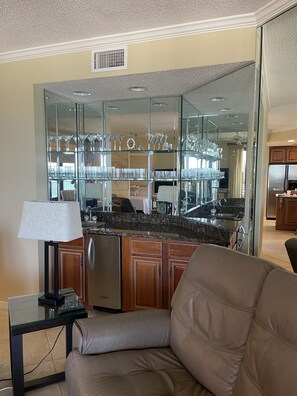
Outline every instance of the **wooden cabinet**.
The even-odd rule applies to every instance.
[[[85,271],[85,259],[84,242],[84,238],[80,238],[66,243],[59,243],[59,288],[65,288],[72,287],[80,299],[84,302],[86,301],[86,289],[85,282],[86,278]]]
[[[122,237],[122,284],[123,310],[128,311],[141,309],[164,308],[169,308],[171,299],[184,270],[188,263],[189,259],[199,244],[165,240],[142,238]]]
[[[168,248],[168,265],[169,263],[168,272],[168,304],[167,309],[170,305],[171,299],[183,273],[187,265],[190,258],[196,249],[198,245],[193,243],[174,242],[170,242],[167,244]]]
[[[269,162],[272,163],[285,163],[286,161],[286,147],[271,147],[270,150]]]
[[[277,203],[276,222],[275,226],[276,230],[288,230],[293,231],[297,230],[297,198],[283,197],[277,197]]]
[[[297,163],[297,146],[281,146],[277,147],[270,147],[269,162],[270,163]]]
[[[162,276],[161,272],[162,268],[162,258],[155,258],[132,256],[131,261],[131,271],[133,283],[131,290],[132,294],[131,299],[131,309],[134,310],[150,308],[162,308],[162,293],[161,295],[162,287]]]
[[[297,163],[297,147],[289,147],[288,146],[287,151],[286,157],[287,163]]]
[[[134,310],[154,308],[162,308],[162,242],[158,240],[135,238],[128,238],[128,251],[123,253],[129,257],[125,258],[129,260],[125,263],[128,267],[127,272],[129,278],[128,282],[129,284],[127,292],[129,294],[128,298],[123,300],[128,300],[129,309],[124,306],[124,310]]]

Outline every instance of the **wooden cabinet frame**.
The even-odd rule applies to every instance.
[[[165,308],[169,309],[172,296],[185,268],[191,256],[197,247],[198,243],[175,241],[145,238],[122,237],[122,306],[124,311],[128,311],[140,309]]]
[[[84,302],[86,301],[86,270],[85,259],[84,242],[84,238],[80,238],[66,243],[59,243],[59,288],[65,288],[72,287],[79,298]]]
[[[274,164],[276,164],[297,163],[297,147],[295,146],[273,146],[275,147],[270,147],[269,154],[269,163]]]

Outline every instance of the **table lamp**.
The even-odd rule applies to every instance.
[[[65,297],[59,294],[59,281],[58,258],[58,242],[67,242],[82,237],[82,230],[79,202],[63,201],[54,202],[46,201],[26,201],[24,202],[18,237],[19,238],[27,238],[45,241],[44,254],[44,264],[45,268],[44,275],[44,295],[39,298],[39,305],[57,306],[63,303]],[[50,279],[49,278],[49,253],[50,247],[53,247],[54,258],[53,277],[53,291],[49,290]]]

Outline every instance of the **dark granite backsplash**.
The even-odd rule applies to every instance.
[[[224,205],[215,205],[216,213],[225,213],[237,215],[241,213],[243,214],[244,212],[244,207],[237,205],[232,206]],[[211,204],[206,204],[193,210],[185,215],[187,217],[203,217],[208,216],[211,214],[211,210],[214,206]]]
[[[236,229],[236,224],[230,229],[222,228],[218,221],[217,226],[207,223],[203,223],[194,218],[188,218],[181,216],[176,216],[155,214],[129,213],[105,212],[97,212],[93,209],[92,213],[97,215],[97,221],[105,223],[103,227],[97,228],[90,228],[89,233],[130,235],[142,237],[146,237],[161,238],[197,241],[203,243],[212,243],[225,246],[229,245],[231,236]]]

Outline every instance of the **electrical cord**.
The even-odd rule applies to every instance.
[[[0,389],[0,393],[4,391],[12,389],[12,387],[7,387]]]
[[[24,372],[24,376],[29,374],[35,371],[53,350],[54,349],[59,338],[61,334],[65,327],[65,325],[63,325],[57,336],[51,349],[50,350],[41,360],[33,369],[25,373]],[[0,379],[0,382],[7,381],[9,381],[13,379],[11,378],[2,378],[4,379]],[[11,387],[7,387],[9,388],[4,388],[0,390],[1,393],[4,390],[11,389]]]

